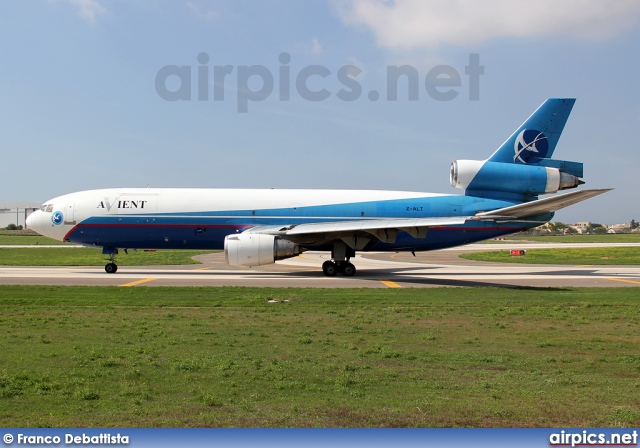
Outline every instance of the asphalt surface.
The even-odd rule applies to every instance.
[[[14,267],[0,266],[0,284],[47,285],[188,286],[220,286],[362,288],[415,288],[449,286],[563,287],[572,286],[606,287],[621,286],[640,286],[640,266],[581,266],[514,264],[479,262],[460,259],[459,254],[477,250],[524,249],[559,247],[638,246],[640,251],[640,244],[476,244],[453,249],[412,254],[408,253],[370,253],[359,255],[351,260],[358,270],[355,277],[325,277],[321,270],[322,262],[329,258],[329,253],[307,252],[298,257],[267,266],[252,268],[236,268],[226,264],[223,252],[195,257],[204,264],[180,266],[152,266],[134,267],[120,266],[116,274],[107,274],[102,267]]]

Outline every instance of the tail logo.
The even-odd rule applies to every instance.
[[[523,129],[516,139],[514,146],[514,162],[527,163],[532,157],[543,158],[547,155],[548,147],[547,137],[541,131]]]

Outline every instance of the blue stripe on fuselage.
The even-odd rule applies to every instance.
[[[320,222],[343,221],[351,219],[418,218],[473,215],[477,212],[514,205],[514,202],[491,200],[466,196],[438,196],[423,198],[290,208],[202,212],[161,213],[93,216],[83,221],[70,231],[66,238],[70,242],[98,246],[147,249],[223,249],[224,236],[241,232],[250,227],[261,225],[285,225]],[[496,225],[495,223],[474,222],[461,226],[430,229],[427,238],[417,239],[402,231],[394,244],[377,243],[372,250],[427,250],[454,246],[510,233],[537,225],[526,223]]]

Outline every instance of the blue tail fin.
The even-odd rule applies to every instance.
[[[576,99],[551,99],[547,100],[486,160],[458,160],[453,163],[451,169],[451,182],[454,187],[465,189],[465,194],[469,196],[486,197],[524,201],[529,201],[541,194],[552,193],[562,190],[576,187],[584,183],[580,178],[583,177],[583,163],[552,159],[553,153]]]
[[[538,162],[542,159],[547,159],[551,158],[576,99],[569,99],[549,98],[501,145],[488,160],[493,162],[530,164]]]

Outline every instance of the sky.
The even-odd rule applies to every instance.
[[[638,167],[640,160],[636,130],[640,130],[640,3],[636,0],[484,0],[304,0],[155,0],[17,0],[0,2],[0,168],[3,175],[0,202],[42,201],[73,191],[114,187],[317,188],[394,190],[462,194],[449,183],[449,166],[454,159],[486,159],[548,97],[578,98],[553,158],[584,163],[586,188],[615,188],[610,192],[558,212],[553,220],[567,222],[589,221],[611,224],[640,220]],[[410,76],[391,77],[397,70]]]

